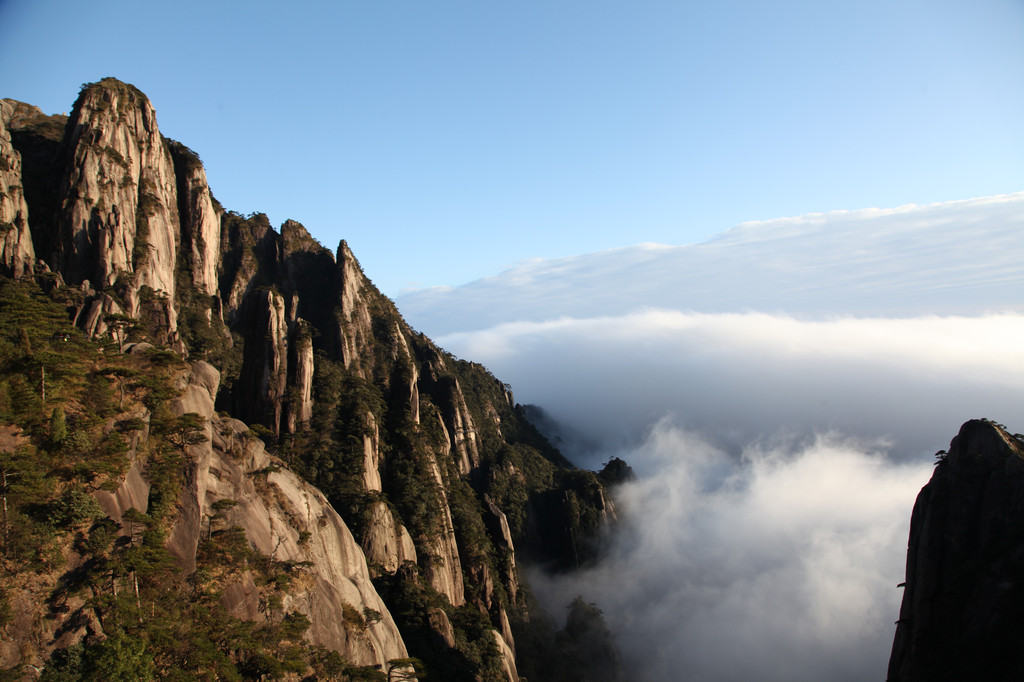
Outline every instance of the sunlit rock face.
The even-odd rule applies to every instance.
[[[289,219],[276,231],[264,214],[241,215],[218,205],[198,154],[161,134],[149,98],[132,86],[110,78],[83,86],[70,116],[47,116],[31,106],[7,100],[0,102],[0,276],[35,277],[49,291],[58,291],[71,323],[93,340],[112,341],[101,353],[163,353],[164,362],[182,363],[174,396],[121,415],[140,425],[128,444],[123,477],[93,495],[105,514],[117,522],[154,508],[148,442],[161,444],[168,419],[185,420],[197,428],[200,442],[182,445],[181,493],[167,528],[167,547],[185,577],[203,573],[203,541],[237,528],[255,553],[302,573],[275,608],[309,618],[308,642],[341,653],[349,663],[387,668],[390,660],[426,655],[440,671],[456,659],[466,679],[481,678],[484,667],[510,682],[518,679],[516,656],[548,659],[556,643],[512,636],[517,627],[530,627],[532,603],[518,569],[517,545],[543,564],[571,570],[592,554],[588,540],[615,517],[596,474],[576,469],[531,425],[509,390],[481,365],[457,359],[408,326],[393,303],[373,286],[344,240],[332,251],[319,244],[302,225]],[[264,577],[251,565],[219,587],[224,613],[247,620],[270,621]],[[72,637],[49,643],[47,653],[85,638],[85,626],[75,626]],[[490,659],[473,670],[466,653]],[[380,594],[402,607],[393,618]],[[404,643],[394,619],[414,635]]]
[[[975,420],[965,423],[936,468],[933,477],[918,496],[911,521],[905,590],[889,666],[888,679],[901,681],[968,680],[1024,680],[1024,659],[1020,655],[1020,643],[1024,635],[1024,490],[1024,449],[1020,440],[989,421]]]
[[[172,300],[176,289],[174,272],[180,229],[176,182],[172,158],[157,127],[156,114],[147,97],[131,86],[108,79],[83,89],[72,112],[65,141],[67,145],[66,171],[60,193],[64,276],[70,283],[89,281],[99,288],[116,285],[120,277],[130,296],[129,314],[138,315],[140,288],[145,287]]]
[[[396,521],[391,511],[384,502],[378,501],[372,507],[372,517],[364,536],[362,546],[371,568],[391,574],[395,573],[405,561],[417,563],[417,553],[413,542],[406,528]]]
[[[395,623],[371,582],[366,557],[346,525],[319,491],[276,462],[266,452],[261,441],[248,434],[248,426],[237,420],[214,415],[213,405],[220,377],[216,369],[204,362],[194,363],[183,392],[171,407],[178,414],[195,413],[203,419],[206,442],[190,447],[190,472],[180,505],[181,512],[168,541],[168,548],[188,570],[194,570],[200,535],[219,527],[239,526],[254,549],[277,562],[305,565],[304,579],[288,592],[281,606],[286,611],[304,613],[312,623],[308,635],[313,643],[341,653],[356,664],[386,666],[389,660],[409,656]],[[245,577],[226,591],[224,604],[228,611],[253,620],[265,617],[251,610],[254,586]],[[351,613],[379,613],[379,619],[366,620],[364,625],[353,624]],[[214,506],[223,499],[232,502],[225,510]]]
[[[25,198],[22,183],[22,165],[21,154],[12,146],[10,133],[7,129],[7,124],[15,114],[17,103],[4,100],[0,102],[0,268],[15,277],[33,273],[34,269],[35,255],[29,227],[28,205]]]
[[[3,118],[20,137],[20,145],[29,152],[33,168],[17,181],[19,189],[26,183],[33,189],[37,215],[32,216],[32,239],[25,239],[30,223],[23,193],[13,191],[15,177],[9,179],[0,204],[0,222],[19,228],[5,231],[0,257],[8,272],[17,275],[34,269],[33,241],[49,248],[38,256],[68,284],[82,287],[81,305],[93,336],[106,332],[105,315],[125,314],[160,329],[160,341],[182,351],[177,335],[178,313],[176,298],[180,277],[204,296],[217,294],[221,214],[206,183],[205,170],[193,152],[161,135],[150,99],[134,87],[110,78],[83,87],[69,117],[48,117],[24,104],[5,100]],[[8,174],[21,171],[15,153],[5,160]],[[117,296],[117,310],[102,298]]]
[[[205,295],[214,295],[218,293],[218,270],[220,255],[220,230],[222,210],[216,206],[208,184],[205,170],[196,154],[182,145],[173,142],[170,147],[176,176],[181,226],[181,249],[187,256],[187,261],[194,286]]]

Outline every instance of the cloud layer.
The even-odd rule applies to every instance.
[[[453,332],[479,330],[510,321],[543,321],[565,316],[579,318],[626,315],[642,306],[696,312],[782,312],[803,317],[957,315],[1024,310],[1024,228],[1024,197],[1023,193],[923,206],[834,212],[744,224],[703,243],[683,246],[643,245],[561,259],[525,262],[500,274],[458,287],[410,292],[396,299],[403,314],[414,327],[433,337]]]
[[[504,324],[488,330],[440,336],[438,343],[458,355],[480,361],[513,387],[519,402],[538,404],[566,429],[563,445],[570,456],[585,466],[598,466],[601,459],[642,439],[652,425],[667,415],[733,453],[758,439],[804,437],[832,429],[859,438],[892,441],[891,455],[903,459],[931,454],[945,445],[964,420],[985,416],[1011,425],[1024,411],[1024,315],[899,319],[857,318],[811,321],[760,313],[711,315],[649,310],[621,317]],[[587,437],[572,439],[572,431]]]

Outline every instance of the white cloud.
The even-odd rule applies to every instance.
[[[833,436],[820,436],[794,451],[759,448],[746,449],[741,462],[667,421],[660,422],[632,457],[662,462],[657,475],[623,487],[619,494],[623,525],[609,556],[592,571],[556,577],[535,573],[530,580],[539,596],[556,610],[577,594],[600,605],[625,655],[630,679],[756,680],[802,681],[883,679],[898,609],[910,512],[915,494],[931,473],[930,463],[895,465],[879,450]]]
[[[577,593],[600,606],[619,639],[632,680],[882,680],[898,612],[910,516],[915,495],[933,470],[931,454],[946,447],[964,420],[987,416],[1019,429],[1024,402],[1024,314],[899,319],[849,318],[813,321],[763,314],[702,314],[649,310],[619,317],[511,323],[483,331],[449,335],[439,340],[449,350],[482,362],[515,388],[518,401],[537,403],[565,427],[563,450],[579,464],[595,469],[612,454],[623,456],[642,477],[621,492],[624,526],[610,557],[588,573],[555,579],[536,574],[530,579],[555,614]]]
[[[553,418],[603,446],[599,452],[589,452],[587,443],[565,443],[568,454],[590,467],[618,448],[629,447],[665,414],[734,451],[758,438],[799,437],[833,428],[866,439],[891,438],[897,456],[910,457],[940,449],[963,421],[980,416],[1010,423],[1024,408],[1024,315],[1010,314],[975,317],[933,317],[906,319],[856,318],[810,321],[759,313],[712,315],[649,310],[619,317],[504,324],[488,330],[443,336],[436,340],[453,353],[479,361],[513,386],[518,402],[540,404]]]
[[[511,321],[545,321],[565,316],[579,318],[626,315],[642,306],[695,312],[783,312],[803,317],[957,315],[1024,310],[1024,228],[1024,197],[1023,193],[923,206],[843,211],[743,224],[701,244],[681,246],[643,245],[561,259],[528,261],[497,275],[458,287],[406,293],[396,300],[405,317],[415,327],[433,337],[458,331],[480,330]]]

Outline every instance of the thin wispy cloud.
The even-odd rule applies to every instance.
[[[1002,196],[891,209],[842,211],[742,224],[703,243],[680,246],[642,245],[561,259],[527,261],[497,275],[454,288],[421,290],[397,297],[397,304],[412,325],[432,336],[487,328],[508,321],[543,321],[565,316],[580,318],[626,315],[643,306],[694,312],[728,312],[757,311],[815,317],[842,315],[877,316],[959,315],[986,312],[1024,311],[1024,200],[1023,192]]]

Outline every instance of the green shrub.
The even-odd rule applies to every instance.
[[[78,486],[71,486],[65,490],[61,496],[48,505],[47,521],[53,527],[59,529],[69,529],[82,523],[103,517],[104,513],[94,498]]]

